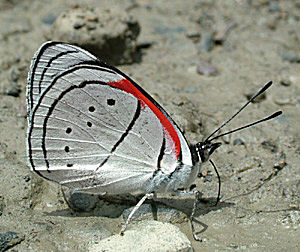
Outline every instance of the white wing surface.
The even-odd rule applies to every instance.
[[[28,78],[28,108],[27,153],[31,168],[40,175],[48,179],[76,189],[91,192],[114,194],[131,193],[143,191],[147,191],[146,186],[153,177],[159,171],[166,174],[171,174],[182,160],[191,164],[191,155],[187,144],[181,132],[161,107],[152,100],[149,95],[118,70],[108,66],[98,60],[91,54],[77,47],[53,42],[48,42],[42,46],[35,55]]]

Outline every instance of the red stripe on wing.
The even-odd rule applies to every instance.
[[[138,99],[143,107],[146,105],[150,108],[160,121],[164,128],[168,133],[172,139],[173,142],[175,146],[176,159],[178,158],[180,151],[180,140],[176,131],[173,125],[172,124],[162,111],[157,107],[146,97],[129,81],[126,79],[122,79],[122,80],[115,82],[108,82],[108,84],[124,91],[131,94]]]

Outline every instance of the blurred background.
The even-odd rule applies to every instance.
[[[199,244],[193,240],[187,219],[183,213],[188,213],[192,203],[188,202],[180,208],[181,202],[172,202],[167,196],[158,219],[176,225],[189,239],[194,249],[227,250],[233,249],[285,251],[299,251],[300,204],[299,139],[300,27],[300,2],[289,0],[215,0],[113,1],[70,1],[0,0],[0,222],[0,252],[10,247],[22,251],[52,251],[69,250],[86,251],[88,247],[117,232],[120,228],[129,203],[101,201],[98,196],[67,195],[69,205],[64,201],[60,186],[43,180],[30,172],[26,162],[26,79],[32,57],[43,42],[50,40],[67,42],[85,48],[105,62],[116,66],[136,81],[160,103],[177,123],[190,143],[199,142],[227,119],[261,87],[271,79],[275,84],[226,128],[223,132],[256,120],[279,110],[283,110],[283,115],[269,122],[221,139],[224,145],[214,153],[213,160],[219,168],[222,182],[221,204],[211,208],[217,194],[217,178],[210,164],[202,167],[202,176],[196,180],[197,187],[204,195],[196,217],[209,227],[201,235],[205,241]],[[136,219],[153,219],[151,213],[144,213]]]

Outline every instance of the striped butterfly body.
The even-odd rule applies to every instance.
[[[259,95],[271,86],[272,82],[268,83],[247,102],[243,107],[202,142],[189,146],[181,131],[176,124],[158,103],[136,83],[119,70],[102,62],[88,52],[78,47],[58,42],[45,42],[34,55],[28,76],[27,97],[28,112],[27,151],[28,161],[32,170],[42,177],[78,191],[107,195],[122,194],[145,194],[130,214],[121,232],[122,234],[133,214],[147,198],[155,198],[157,193],[171,193],[179,195],[196,195],[194,205],[190,218],[194,239],[200,239],[196,234],[192,222],[196,207],[199,192],[189,190],[200,170],[200,165],[208,160],[210,156],[221,144],[211,142],[222,136],[273,118],[281,114],[280,111],[266,118],[223,134],[213,137],[216,133],[238,114]]]

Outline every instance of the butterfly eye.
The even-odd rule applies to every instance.
[[[91,122],[87,122],[87,126],[90,127],[92,127],[92,123]]]

